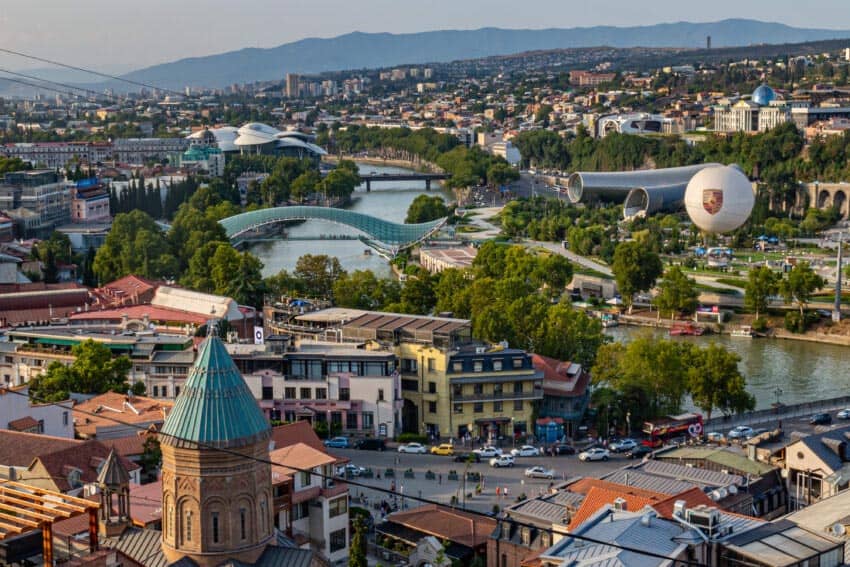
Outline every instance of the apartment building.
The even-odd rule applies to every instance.
[[[16,224],[18,235],[25,238],[47,238],[57,227],[69,222],[71,217],[70,188],[53,170],[32,170],[7,173],[0,187],[0,207]]]

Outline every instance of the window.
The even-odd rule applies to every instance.
[[[483,413],[483,403],[479,402],[475,403],[474,402],[473,411],[476,413]]]
[[[437,413],[437,402],[435,401],[429,401],[428,403],[428,407],[429,413]]]
[[[461,384],[454,384],[452,388],[452,392],[454,397],[458,397],[462,396],[463,389]]]
[[[287,399],[295,399],[296,397],[296,388],[292,387],[286,387],[284,391],[284,398]]]
[[[482,372],[483,370],[483,361],[481,360],[477,360],[473,362],[473,368],[474,372]]]
[[[211,512],[211,519],[212,537],[213,543],[219,543],[220,534],[219,531],[219,512]]]
[[[417,380],[409,379],[401,379],[401,389],[404,391],[408,391],[417,392],[419,389],[419,384]]]
[[[523,401],[521,400],[515,400],[514,403],[514,411],[522,411],[523,409]]]
[[[494,387],[494,395],[498,396],[502,395],[503,391],[503,385],[501,384],[495,384]]]
[[[344,514],[348,511],[348,505],[347,496],[343,496],[334,500],[329,501],[329,517],[335,517]]]
[[[343,528],[330,533],[330,552],[332,553],[346,548],[347,544],[347,530]]]
[[[483,384],[475,384],[474,387],[474,394],[480,395],[483,394]]]
[[[242,540],[245,540],[247,536],[246,529],[246,508],[240,508],[240,535]]]
[[[340,388],[339,391],[339,400],[342,401],[350,401],[350,388]]]
[[[273,398],[273,387],[269,386],[263,386],[262,389],[262,399],[265,400],[272,400]]]
[[[434,372],[436,369],[436,360],[433,358],[428,358],[427,363],[427,367],[429,372]]]
[[[521,382],[514,382],[514,386],[513,389],[514,393],[522,393],[523,391],[523,383]]]
[[[416,373],[418,369],[417,360],[415,359],[405,359],[407,358],[401,360],[401,373]]]
[[[300,399],[304,400],[308,400],[311,399],[311,389],[309,388],[303,388],[303,386],[300,390]]]
[[[162,397],[168,397],[168,387],[164,385],[163,384],[161,394],[162,392]]]
[[[523,367],[523,359],[521,358],[514,358],[513,361],[513,367],[514,369],[518,369]]]
[[[502,555],[501,553],[500,567],[507,567],[507,555],[503,553]]]
[[[63,411],[62,416],[62,420],[63,426],[67,427],[69,424],[69,415],[68,411]]]
[[[185,541],[190,542],[192,541],[192,518],[193,514],[191,510],[186,512],[185,529]]]
[[[374,414],[371,412],[362,412],[362,429],[372,429],[374,426]]]
[[[503,410],[503,402],[501,401],[495,401],[493,404],[493,411],[496,412],[502,412]]]
[[[523,545],[530,545],[531,541],[531,533],[530,528],[524,526],[521,530],[521,539]]]
[[[357,429],[358,427],[357,417],[357,413],[353,412],[348,412],[346,415],[346,429]]]
[[[378,392],[378,401],[383,401],[385,400],[384,393],[384,389],[379,389]]]
[[[437,386],[436,382],[430,381],[428,383],[428,393],[435,394],[437,393]]]
[[[175,386],[175,397],[179,396],[180,394],[180,386]]]
[[[502,369],[502,364],[503,364],[501,359],[497,359],[492,361],[493,369],[493,371],[501,371]]]
[[[463,365],[461,361],[455,361],[457,362],[453,362],[452,368],[454,372],[462,372],[463,370]]]
[[[268,516],[267,513],[267,502],[264,496],[261,502],[260,507],[261,513],[260,518],[261,516],[261,523],[262,533],[264,534],[268,532],[267,523]]]
[[[159,395],[159,390],[158,386],[154,385],[153,388],[153,397],[158,397]]]
[[[305,501],[294,505],[292,511],[292,520],[295,521],[309,517],[309,501]]]
[[[300,473],[301,477],[301,483],[302,487],[306,487],[311,485],[312,477],[311,473],[307,471],[303,471]]]
[[[327,399],[327,389],[325,388],[316,388],[315,395],[316,399],[320,400],[324,400]]]
[[[454,413],[463,413],[463,404],[459,403],[454,403],[453,408]]]
[[[39,422],[38,423],[36,428],[36,432],[40,434],[44,433],[44,420],[42,419],[37,421]]]
[[[331,412],[331,423],[335,426],[341,428],[342,424],[342,416],[341,412]]]

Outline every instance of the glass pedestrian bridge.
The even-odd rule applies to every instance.
[[[440,229],[448,219],[444,218],[426,223],[414,224],[399,224],[368,215],[338,208],[309,206],[290,206],[263,209],[243,213],[226,218],[219,221],[224,228],[228,237],[232,241],[238,240],[241,236],[262,226],[282,222],[300,220],[322,220],[348,226],[362,233],[379,248],[394,256],[401,250],[424,240]]]

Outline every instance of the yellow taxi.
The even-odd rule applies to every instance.
[[[446,456],[450,456],[454,455],[453,445],[446,443],[430,447],[430,454]]]

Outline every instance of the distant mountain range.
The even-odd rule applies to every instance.
[[[551,49],[606,46],[623,48],[634,47],[650,47],[705,48],[708,35],[714,48],[768,44],[800,43],[832,39],[850,38],[850,30],[804,29],[782,24],[743,19],[729,19],[710,23],[675,22],[646,26],[624,27],[603,26],[580,28],[533,30],[486,28],[474,30],[452,30],[402,34],[355,32],[329,39],[309,38],[266,49],[250,48],[201,57],[188,58],[140,69],[123,75],[126,79],[172,89],[181,89],[186,86],[221,87],[236,83],[282,80],[286,73],[312,74],[330,71],[378,68],[406,64],[437,63]],[[111,82],[87,85],[98,90],[107,87],[126,91],[127,84]],[[40,69],[38,75],[53,80],[67,80],[66,76],[55,78],[50,70]]]
[[[706,37],[711,35],[713,47],[792,43],[832,39],[850,38],[850,30],[804,29],[782,24],[743,19],[730,19],[711,23],[676,22],[646,26],[624,27],[601,26],[582,28],[531,30],[487,28],[475,30],[452,30],[402,34],[356,32],[328,39],[309,38],[267,49],[250,48],[202,57],[189,58],[145,68],[126,74],[125,78],[169,88],[192,86],[221,87],[231,84],[282,79],[286,73],[310,74],[327,71],[384,67],[402,64],[435,63],[546,49],[605,46],[618,47],[670,47],[703,48],[706,44]]]

